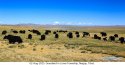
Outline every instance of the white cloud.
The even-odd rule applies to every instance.
[[[56,24],[59,24],[59,22],[57,21],[53,22]]]
[[[91,22],[82,22],[81,24],[79,23],[81,25],[93,25],[93,23]]]
[[[93,25],[93,23],[91,22],[65,22],[55,21],[51,24],[56,25]]]
[[[54,20],[53,25],[73,25],[73,23],[71,22],[63,22],[55,21]]]
[[[59,21],[55,21],[54,20],[53,25],[57,25],[61,23]]]

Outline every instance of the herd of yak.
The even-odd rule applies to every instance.
[[[73,34],[73,32],[75,32],[76,37],[75,35],[75,37],[79,38],[80,37],[80,33],[78,31],[69,32],[66,30],[61,30],[53,31],[53,32],[50,30],[45,30],[45,33],[43,34],[40,33],[40,31],[33,29],[32,30],[28,30],[28,31],[33,33],[37,35],[38,35],[42,36],[40,38],[41,41],[46,39],[46,35],[50,34],[48,33],[53,33],[55,37],[54,38],[58,39],[59,37],[59,33],[61,32],[66,33],[67,31],[67,37],[71,39],[74,37]],[[118,34],[114,34],[113,36],[109,36],[109,39],[107,39],[107,33],[105,32],[101,32],[99,33],[103,36],[101,37],[96,34],[93,35],[95,36],[91,37],[94,39],[101,40],[101,39],[105,41],[111,40],[109,41],[115,41],[117,37],[118,38],[120,39],[118,40],[122,43],[124,43],[125,42],[125,38],[124,37],[120,37],[119,38]],[[5,30],[3,32],[2,30],[2,35],[5,35],[3,39],[7,39],[8,40],[10,44],[21,43],[23,43],[23,41],[21,37],[20,36],[10,35],[11,34],[7,35],[8,32]],[[19,31],[11,29],[11,33],[12,32],[15,34],[20,34],[18,33],[22,34],[25,34],[27,32],[25,30],[21,30]],[[90,36],[90,33],[88,32],[83,32],[82,35],[82,37],[85,37]],[[27,39],[32,39],[33,35],[32,37],[32,34],[28,34],[27,37]]]

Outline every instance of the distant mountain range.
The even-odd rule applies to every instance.
[[[125,27],[125,25],[118,25],[104,26],[98,25],[92,26],[88,26],[82,25],[84,26],[78,25],[61,25],[57,24],[59,25],[46,24],[45,25],[41,24],[34,24],[28,23],[30,24],[0,24],[0,26],[31,26],[36,29],[39,29],[37,28],[41,27],[45,29],[49,29],[47,30],[51,29],[49,30],[53,29],[58,30],[56,29],[67,30],[80,30],[86,28],[84,29],[89,28],[93,28],[96,27],[94,28],[98,27],[102,27],[100,28],[104,27],[108,27],[106,28],[111,27]]]
[[[27,24],[23,23],[25,24],[0,24],[1,26],[5,26],[3,25],[8,26],[37,26],[50,27],[65,27],[69,26],[67,27],[72,26],[70,27],[74,26],[72,27],[76,26],[78,27],[82,27],[86,26],[84,27],[88,26],[86,27],[91,26],[89,27],[93,26],[91,27],[96,26],[94,27],[98,26],[96,27],[101,26],[111,26],[115,27],[113,26],[118,27],[125,27],[125,25],[63,25],[59,24],[55,25],[51,24],[38,24],[26,23]]]

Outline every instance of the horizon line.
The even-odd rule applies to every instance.
[[[2,25],[6,25],[19,26],[33,26],[37,25],[39,26],[46,25],[57,26],[61,25],[59,26],[125,26],[125,25],[79,25],[67,24],[41,24],[29,23],[19,23],[17,24],[0,24],[0,27]]]

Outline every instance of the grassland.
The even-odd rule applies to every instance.
[[[22,40],[23,38],[24,43],[20,44],[8,44],[8,42],[7,40],[3,40],[4,35],[2,35],[0,34],[0,61],[7,62],[7,61],[10,62],[14,61],[15,62],[21,62],[26,61],[24,62],[37,61],[41,62],[45,61],[49,61],[54,62],[54,61],[58,62],[66,62],[77,61],[81,62],[92,61],[98,62],[107,61],[125,61],[125,44],[121,44],[118,40],[117,38],[115,42],[106,41],[108,42],[106,42],[102,40],[98,40],[92,39],[93,34],[97,33],[95,34],[101,35],[98,33],[104,31],[108,33],[108,36],[113,35],[116,33],[119,34],[120,37],[125,37],[125,27],[72,27],[58,28],[60,27],[52,28],[40,27],[22,26],[0,26],[0,33],[4,30],[7,30],[8,32],[8,34],[12,34],[16,35],[21,36]],[[55,39],[53,33],[52,33],[48,35],[47,36],[45,41],[40,41],[39,38],[41,37],[35,34],[30,33],[31,32],[26,31],[26,34],[15,34],[11,32],[10,33],[10,29],[21,30],[37,29],[43,34],[45,31],[45,29],[50,29],[53,31],[59,29],[66,29],[69,31],[79,31],[81,36],[82,34],[82,32],[85,31],[90,32],[90,35],[92,36],[83,38],[82,37],[78,38],[75,37],[75,33],[74,35],[74,38],[72,39],[67,38],[66,33],[59,33],[59,39]],[[107,57],[110,57],[113,56],[120,58],[119,60],[106,60],[103,58]],[[32,34],[33,35],[33,39],[28,41],[27,36],[29,33]]]

